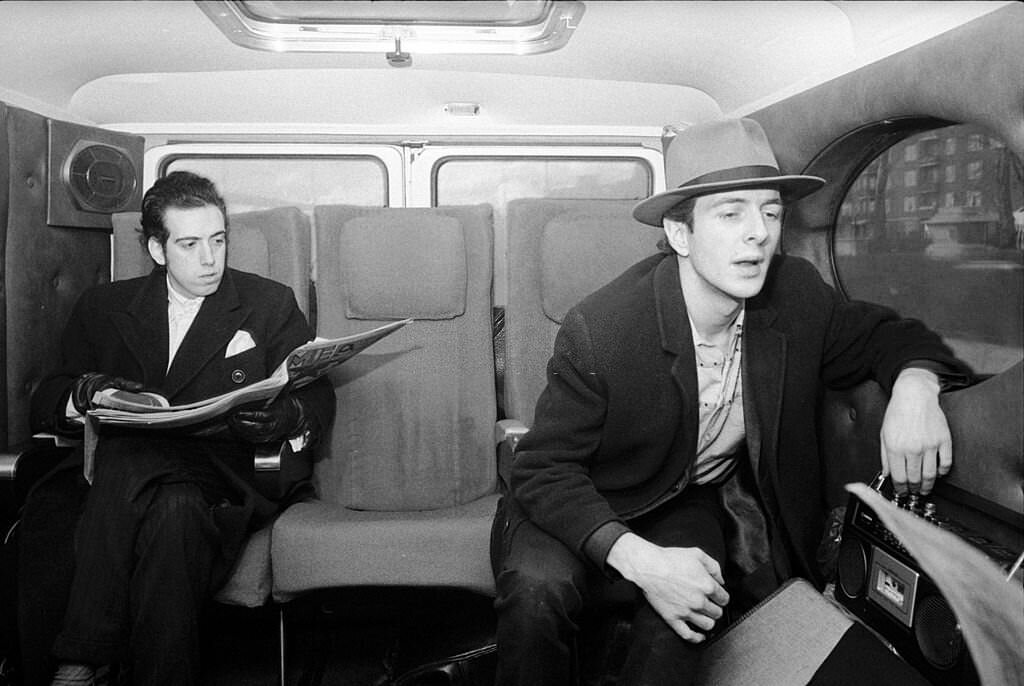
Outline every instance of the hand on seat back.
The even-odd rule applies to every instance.
[[[253,403],[241,406],[227,417],[227,423],[236,437],[251,443],[266,443],[280,440],[298,433],[304,423],[304,413],[301,401],[290,395],[276,398],[269,406],[264,407],[262,403]]]
[[[134,381],[120,377],[94,372],[88,372],[76,378],[71,388],[70,396],[75,409],[83,415],[88,411],[95,408],[92,402],[93,395],[99,391],[112,388],[136,392],[144,390],[144,385],[140,382]]]

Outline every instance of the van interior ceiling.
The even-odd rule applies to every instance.
[[[568,2],[578,7],[566,45],[553,51],[529,55],[417,53],[411,40],[403,49],[412,55],[413,69],[395,69],[387,63],[388,46],[375,53],[282,52],[244,47],[230,40],[210,18],[230,4],[274,7],[317,3],[141,2],[7,2],[0,9],[0,36],[4,58],[0,64],[0,96],[6,103],[75,122],[153,135],[179,133],[353,133],[396,132],[421,135],[470,130],[482,134],[515,133],[518,127],[537,126],[572,132],[611,131],[697,121],[720,114],[743,115],[908,48],[1013,2]],[[446,115],[445,103],[478,103],[480,112],[471,119]],[[458,21],[471,3],[447,3],[442,10]],[[343,2],[337,6],[437,5],[441,3]]]

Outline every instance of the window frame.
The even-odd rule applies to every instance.
[[[288,143],[169,143],[148,149],[145,154],[143,174],[145,187],[149,187],[161,176],[172,161],[184,158],[234,158],[243,159],[372,157],[379,159],[386,172],[385,186],[388,207],[399,207],[404,204],[405,176],[404,156],[401,146],[382,144],[344,143],[308,144]]]
[[[662,152],[638,143],[618,145],[587,145],[579,144],[555,145],[477,144],[460,145],[439,143],[425,146],[417,152],[410,165],[407,201],[410,207],[436,207],[436,172],[441,164],[454,159],[502,159],[517,158],[525,160],[574,160],[585,159],[638,160],[646,164],[651,178],[651,194],[665,190],[664,162]],[[507,281],[506,227],[496,225],[494,237],[494,299],[496,307],[505,304]]]

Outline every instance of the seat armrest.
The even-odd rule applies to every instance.
[[[507,444],[513,453],[519,441],[528,432],[528,428],[522,421],[515,419],[504,419],[496,422],[495,429],[495,443],[500,446],[502,444]]]
[[[40,434],[24,442],[14,445],[8,450],[0,453],[0,481],[16,481],[19,469],[24,469],[36,455],[42,452],[62,447],[71,447],[68,442],[55,436],[47,434]]]
[[[3,484],[3,495],[0,499],[4,516],[18,511],[31,488],[45,475],[52,470],[70,454],[72,448],[67,441],[51,436],[36,436],[29,440],[15,445],[0,454],[0,484]]]
[[[270,449],[264,448],[259,448],[254,451],[254,469],[256,473],[272,472],[276,472],[280,471],[282,462],[282,454],[288,441],[284,441],[280,445]]]
[[[16,475],[18,462],[21,456],[20,452],[18,453],[6,453],[0,453],[0,480],[13,481]]]
[[[503,492],[507,491],[509,480],[509,472],[517,446],[521,438],[527,433],[528,429],[524,423],[515,419],[504,419],[497,422],[495,426],[495,440],[497,447],[497,466],[500,490]]]

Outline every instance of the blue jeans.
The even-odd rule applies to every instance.
[[[506,496],[499,507],[492,534],[492,558],[495,568],[498,660],[497,685],[566,686],[579,681],[575,645],[584,611],[598,606],[623,582],[600,570],[522,516],[517,505]],[[624,686],[684,685],[694,675],[700,648],[680,638],[645,601],[635,602],[630,645],[618,682]],[[629,521],[632,530],[649,541],[665,547],[699,547],[724,566],[726,553],[721,508],[715,487],[689,487],[678,497],[650,513]]]

